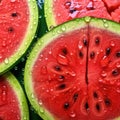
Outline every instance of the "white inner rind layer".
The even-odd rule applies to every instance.
[[[92,26],[97,28],[101,28],[101,29],[110,31],[116,34],[120,34],[120,24],[118,24],[114,22],[101,19],[86,17],[85,18],[75,19],[71,21],[65,23],[61,25],[60,25],[49,32],[46,35],[39,39],[32,51],[28,59],[25,67],[24,80],[26,92],[30,102],[40,116],[45,120],[59,120],[61,119],[57,118],[44,107],[44,105],[39,104],[39,102],[35,95],[35,92],[33,86],[34,86],[34,82],[32,78],[32,69],[35,63],[38,58],[38,56],[43,49],[52,41],[59,37],[64,35],[64,34],[72,31],[79,30],[82,28],[89,26],[87,25]],[[116,118],[115,120],[120,120],[120,118]],[[107,23],[107,28],[106,26]]]
[[[29,120],[29,112],[27,103],[25,95],[22,89],[22,88],[19,83],[15,77],[16,76],[14,76],[10,73],[5,73],[7,74],[3,75],[8,82],[11,87],[13,90],[16,96],[16,97],[18,100],[19,106],[18,104],[21,113],[20,114],[21,120]]]
[[[27,0],[29,9],[29,14],[30,12],[29,17],[29,21],[27,29],[23,40],[22,39],[22,43],[19,47],[18,50],[16,50],[14,54],[8,58],[8,63],[4,62],[3,61],[0,65],[0,74],[1,74],[9,70],[20,58],[24,55],[31,43],[35,35],[38,24],[38,8],[36,2],[36,0]]]

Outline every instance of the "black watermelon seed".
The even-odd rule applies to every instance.
[[[112,104],[111,103],[110,99],[106,98],[104,101],[106,106],[108,107]]]
[[[11,14],[12,17],[17,17],[19,15],[16,13],[17,12]]]
[[[93,59],[95,56],[95,52],[93,50],[90,54],[90,58]]]
[[[98,98],[98,96],[97,92],[94,92],[93,94],[94,98]]]
[[[74,101],[75,103],[78,97],[78,93],[75,93],[73,96]]]
[[[88,102],[86,102],[84,108],[85,106],[85,108],[88,112],[89,108]]]
[[[120,52],[119,50],[116,54],[116,57],[120,57]]]
[[[72,15],[76,10],[77,9],[73,8],[69,10],[69,11]]]
[[[111,48],[106,48],[106,55],[109,55],[111,51]]]
[[[101,40],[97,37],[95,40],[95,44],[98,45],[99,45],[100,41]]]
[[[83,54],[80,50],[79,55],[79,57],[82,58],[83,56]]]
[[[118,69],[114,69],[112,72],[112,75],[115,76],[119,75],[119,73]]]
[[[85,38],[83,41],[84,46],[87,46],[88,44],[88,42]]]
[[[63,54],[66,55],[68,54],[68,52],[67,48],[63,48],[62,51]]]
[[[54,67],[56,71],[61,71],[61,67],[57,65],[57,66]]]
[[[99,112],[101,108],[100,109],[100,104],[98,102],[96,105],[96,110]]]
[[[14,30],[14,28],[13,27],[9,27],[8,30],[8,32],[13,32]]]
[[[65,89],[66,88],[66,84],[61,84],[59,87],[59,89]]]
[[[70,103],[66,102],[64,104],[64,109],[68,109],[70,105],[68,104]]]

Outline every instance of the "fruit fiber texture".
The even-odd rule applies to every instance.
[[[45,13],[47,24],[49,29],[54,27],[55,26],[70,20],[76,18],[82,17],[89,16],[100,18],[104,18],[118,22],[120,22],[120,1],[118,0],[54,0],[45,0]]]
[[[33,39],[37,28],[38,20],[38,11],[36,1],[30,0],[0,0],[0,74],[4,73],[4,72],[9,70],[21,57],[26,51]]]
[[[29,99],[31,103],[36,110],[39,115],[45,120],[119,120],[120,112],[120,49],[120,24],[110,21],[101,19],[86,17],[79,19],[75,19],[59,26],[55,28],[39,39],[37,43],[33,49],[26,63],[24,79],[25,79],[25,88]]]

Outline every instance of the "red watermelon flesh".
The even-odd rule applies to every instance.
[[[89,16],[100,18],[104,18],[119,22],[120,18],[116,15],[119,15],[116,11],[120,10],[118,8],[120,4],[120,1],[118,0],[113,1],[115,0],[57,0],[53,2],[52,10],[54,19],[55,20],[55,24],[57,25],[69,20],[76,18],[82,17]],[[50,17],[48,20],[49,21]],[[114,13],[115,15],[113,15]],[[47,9],[47,6],[46,7]]]
[[[103,0],[103,1],[106,5],[108,7],[109,11],[111,11],[119,7],[120,5],[120,0]]]
[[[59,37],[45,47],[41,52],[38,57],[32,69],[32,77],[34,85],[34,91],[35,95],[39,102],[43,101],[42,102],[45,108],[51,112],[56,119],[57,120],[106,120],[115,118],[120,116],[120,103],[118,102],[120,99],[120,79],[119,81],[120,75],[120,36],[104,30],[92,27],[86,27],[79,30],[77,30],[71,33],[71,32]]]
[[[21,120],[21,114],[20,116],[21,111],[20,113],[19,103],[15,93],[13,89],[10,85],[6,79],[7,78],[1,77],[0,78],[0,120]]]
[[[0,0],[0,62],[2,62],[7,58],[8,58],[17,51],[20,45],[23,41],[23,39],[25,35],[29,21],[29,10],[27,0]]]

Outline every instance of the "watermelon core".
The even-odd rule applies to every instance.
[[[33,50],[27,63],[25,71],[25,81],[26,91],[31,102],[40,115],[45,119],[52,120],[107,120],[117,118],[120,114],[120,52],[120,34],[119,36],[120,25],[111,21],[109,21],[98,19],[92,19],[89,23],[89,18],[84,18],[88,23],[84,22],[84,19],[78,19],[75,20],[62,25],[54,29],[42,38],[40,40]],[[46,118],[48,110],[53,116]],[[43,108],[42,113],[40,109],[40,108]],[[33,95],[31,98],[31,94]]]
[[[0,0],[0,73],[3,72],[14,64],[25,52],[32,40],[34,36],[37,26],[37,6],[35,1],[31,1],[31,0],[28,2],[28,0]],[[30,29],[30,27],[32,28],[33,26],[34,23],[34,28],[32,29]],[[34,15],[33,13],[34,11],[35,13]],[[29,32],[28,30],[29,28]],[[35,18],[34,16],[35,15]]]

